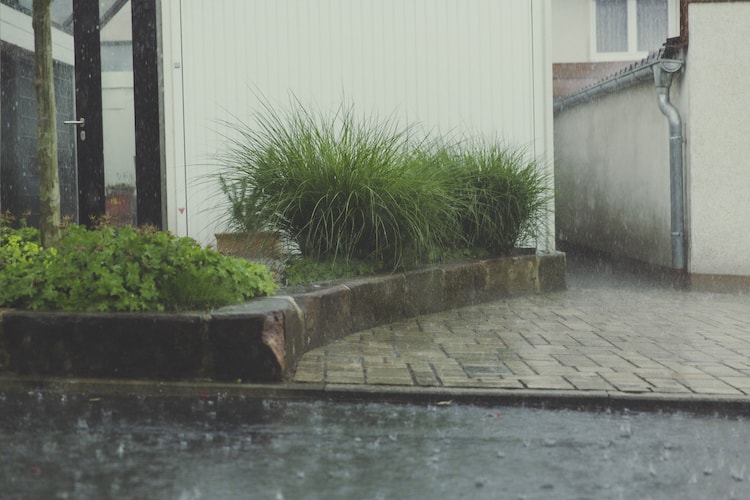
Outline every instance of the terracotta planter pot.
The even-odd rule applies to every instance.
[[[281,247],[279,235],[275,233],[267,232],[261,232],[257,233],[219,233],[215,234],[217,242],[217,249],[221,254],[250,259],[255,258],[280,258],[281,254]]]

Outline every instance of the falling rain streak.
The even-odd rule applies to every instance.
[[[748,439],[750,424],[737,417],[675,413],[598,412],[447,405],[401,405],[279,401],[197,395],[191,398],[101,397],[31,392],[23,394],[0,394],[0,440],[0,483],[10,498],[112,498],[125,495],[131,498],[299,498],[640,498],[667,499],[746,498],[750,495]]]

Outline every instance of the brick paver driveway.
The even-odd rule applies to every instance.
[[[337,342],[303,355],[293,381],[318,383],[499,389],[595,391],[662,394],[742,396],[750,395],[750,298],[745,295],[717,294],[677,291],[665,286],[640,286],[621,276],[610,283],[599,280],[602,270],[572,265],[568,291],[512,298],[425,316],[352,334]]]

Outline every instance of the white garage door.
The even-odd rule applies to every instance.
[[[307,107],[333,111],[346,102],[359,112],[397,119],[401,124],[416,124],[428,132],[497,137],[544,157],[551,111],[547,96],[549,78],[544,47],[546,0],[183,0],[162,10],[167,35],[165,61],[167,99],[173,98],[174,111],[167,117],[175,131],[168,161],[170,228],[209,243],[223,213],[211,179],[216,169],[214,157],[225,144],[223,120],[248,119],[260,107],[258,95],[284,107],[292,94]]]

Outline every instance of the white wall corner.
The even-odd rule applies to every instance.
[[[182,102],[182,83],[180,39],[181,28],[180,21],[180,4],[172,0],[159,0],[161,35],[160,43],[162,63],[163,93],[164,102],[163,106],[164,150],[167,215],[165,221],[167,229],[180,236],[187,236],[187,206],[185,194],[184,157],[184,128]]]
[[[552,31],[551,0],[535,0],[532,5],[533,10],[533,50],[535,79],[534,134],[535,139],[534,152],[536,158],[544,165],[548,179],[548,187],[554,191],[554,128],[552,66]],[[539,249],[545,251],[551,251],[555,249],[555,233],[554,196],[549,200],[549,206],[545,233],[537,243]]]

